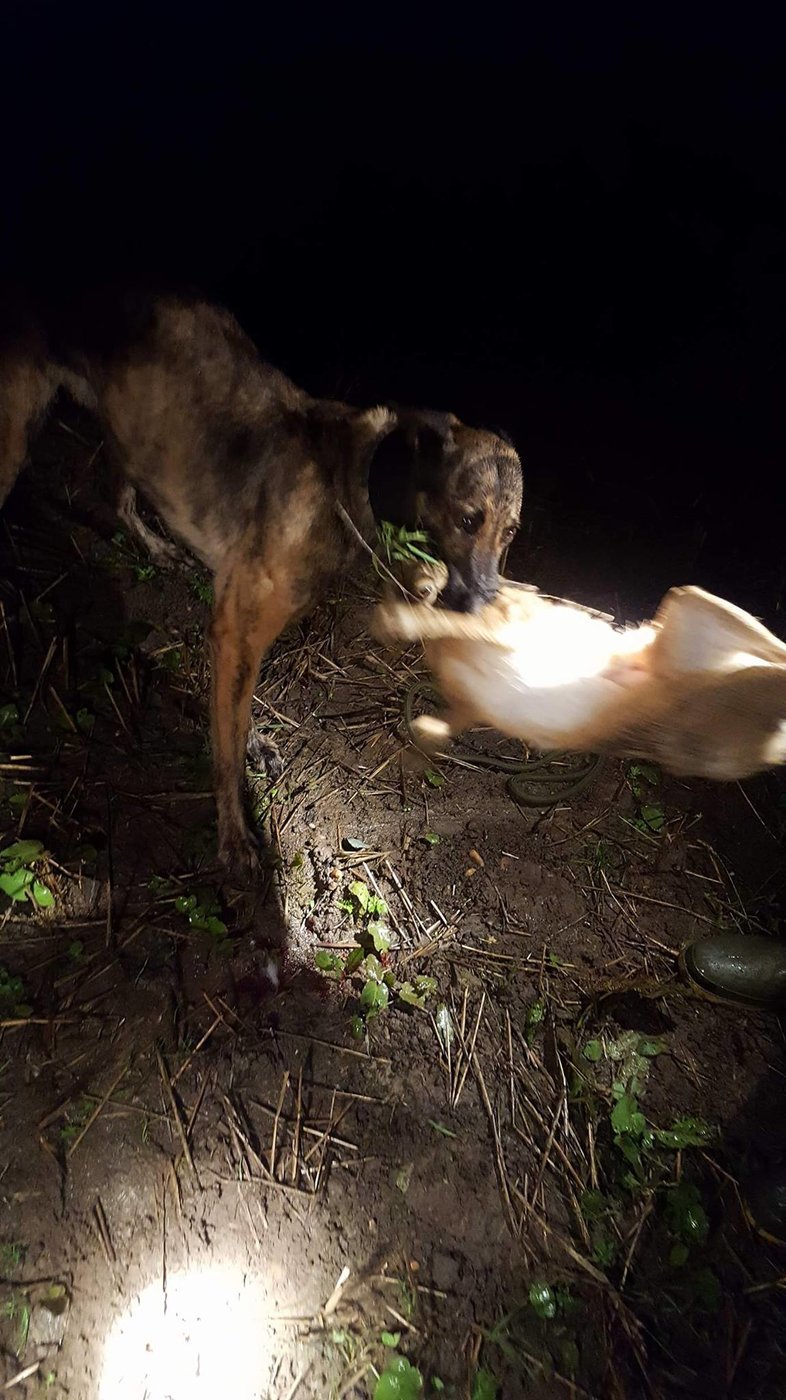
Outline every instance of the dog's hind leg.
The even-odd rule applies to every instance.
[[[56,394],[58,386],[57,380],[24,355],[11,359],[0,368],[0,506],[3,504],[27,459],[30,436]]]
[[[252,696],[262,657],[288,623],[300,613],[288,584],[274,579],[254,560],[242,559],[219,571],[215,580],[215,603],[210,635],[212,668],[212,737],[218,824],[218,856],[230,876],[242,886],[251,883],[260,863],[258,843],[247,822],[243,799],[244,761],[248,739]]]
[[[118,514],[126,528],[141,542],[156,564],[163,567],[179,560],[181,555],[176,545],[160,536],[150,529],[138,512],[136,488],[127,480],[121,486],[117,503]]]

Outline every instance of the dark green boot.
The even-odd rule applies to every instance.
[[[733,933],[719,933],[691,944],[684,950],[680,960],[684,975],[707,995],[722,1002],[762,1008],[777,1008],[786,1005],[786,941],[758,935],[745,935]]]

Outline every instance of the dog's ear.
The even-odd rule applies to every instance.
[[[374,450],[369,464],[368,481],[369,500],[375,519],[389,521],[396,526],[413,527],[417,522],[417,498],[419,493],[437,487],[441,477],[447,448],[451,441],[455,420],[452,415],[423,411],[419,412],[399,412],[397,426],[382,438]]]

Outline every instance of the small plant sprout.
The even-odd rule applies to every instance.
[[[384,920],[389,908],[384,898],[373,891],[365,881],[355,880],[349,884],[346,895],[339,901],[339,908],[350,917],[356,945],[345,957],[328,949],[320,949],[315,955],[315,965],[329,980],[340,982],[356,976],[362,983],[357,1013],[351,1018],[350,1029],[355,1038],[362,1038],[367,1025],[390,1006],[391,994],[401,1004],[421,1010],[425,1009],[427,1000],[437,988],[435,979],[424,974],[399,983],[388,964],[392,935]]]
[[[13,843],[0,852],[0,890],[13,902],[28,900],[39,909],[50,909],[54,903],[54,895],[37,873],[36,867],[47,859],[47,854],[41,842],[33,840],[22,840]]]

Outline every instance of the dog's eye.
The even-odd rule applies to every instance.
[[[465,514],[461,520],[461,529],[466,533],[472,535],[478,531],[483,523],[484,517],[482,510],[471,514]]]
[[[503,533],[503,540],[506,544],[513,540],[517,532],[517,527],[513,526],[508,526]]]

